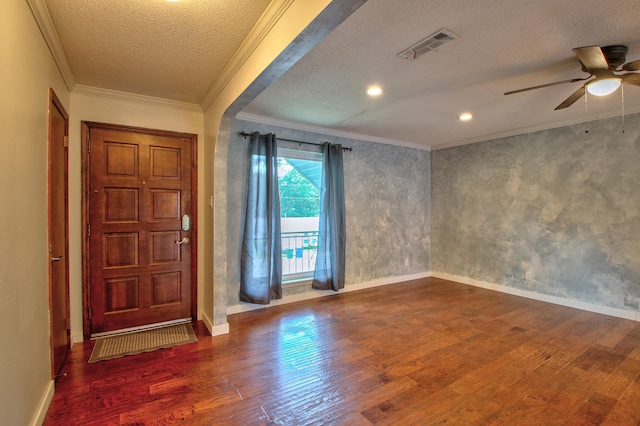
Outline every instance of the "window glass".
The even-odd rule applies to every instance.
[[[322,169],[322,153],[278,148],[278,174],[281,214],[282,256],[283,278],[285,282],[300,279],[312,277],[315,266],[317,243],[319,208],[319,194]]]

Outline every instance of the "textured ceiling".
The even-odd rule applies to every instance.
[[[395,140],[436,148],[586,120],[584,102],[580,101],[565,110],[554,111],[555,107],[582,85],[574,83],[508,96],[502,94],[507,91],[577,77],[585,77],[571,48],[592,45],[626,44],[629,48],[628,60],[640,59],[640,35],[638,24],[640,1],[634,0],[535,0],[457,0],[437,1],[415,0],[369,0],[282,77],[244,109],[243,113]],[[445,26],[460,37],[413,61],[400,58],[396,54]],[[607,98],[588,97],[589,118],[620,114],[621,100],[619,91]],[[640,110],[640,87],[628,86],[624,93],[627,112]],[[366,86],[376,83],[384,87],[383,95],[373,100],[364,94]],[[460,122],[456,117],[464,111],[473,113],[475,117],[471,122]]]
[[[392,0],[369,0],[323,41],[244,109],[241,116],[306,128],[352,133],[418,147],[439,148],[621,114],[621,90],[606,98],[589,97],[587,114],[583,100],[564,110],[553,109],[580,86],[579,82],[506,96],[507,91],[586,75],[570,49],[579,46],[621,44],[629,46],[628,61],[640,59],[640,35],[638,24],[640,0]],[[265,0],[183,0],[172,4],[162,0],[45,0],[77,83],[103,88],[199,104],[269,3]],[[396,54],[444,26],[460,37],[413,61],[399,58]],[[624,92],[625,112],[640,112],[640,87],[628,86]],[[374,99],[364,95],[365,87],[376,82],[384,87],[383,95]],[[459,122],[457,114],[470,111],[476,117],[470,122]]]
[[[183,0],[175,3],[162,0],[45,0],[48,9],[77,83],[84,85],[195,103],[200,103],[209,89],[268,5],[270,0]]]

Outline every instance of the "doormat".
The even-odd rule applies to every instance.
[[[196,342],[197,339],[191,325],[188,323],[137,332],[105,337],[97,339],[93,350],[88,362],[90,363],[132,355],[152,351],[163,348],[167,348],[179,345]]]

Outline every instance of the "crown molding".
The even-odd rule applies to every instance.
[[[196,112],[202,113],[202,111],[199,104],[185,102],[132,93],[119,91],[84,85],[76,84],[72,93],[75,94],[107,98],[132,102],[137,102],[157,105],[168,106],[176,108],[190,110]]]
[[[26,0],[29,6],[46,43],[61,74],[67,89],[71,92],[76,85],[74,76],[52,20],[47,8],[43,0]]]
[[[613,112],[590,116],[586,120],[584,117],[539,125],[525,128],[514,129],[506,132],[494,133],[487,135],[455,141],[442,143],[436,143],[428,145],[424,145],[398,140],[387,139],[361,134],[342,131],[321,127],[303,124],[241,112],[235,117],[238,119],[256,123],[281,127],[332,136],[373,142],[430,151],[434,151],[459,146],[488,141],[557,128],[564,127],[601,120],[621,117],[621,113]],[[640,113],[640,107],[625,110],[625,116],[633,114]]]
[[[431,145],[431,150],[433,151],[465,145],[499,139],[542,131],[581,124],[585,124],[601,120],[614,118],[622,116],[620,112],[610,112],[591,116],[577,118],[523,128],[514,129],[509,131],[491,134],[474,138],[470,138],[462,140]],[[640,113],[640,107],[630,108],[625,110],[625,116],[633,114]]]
[[[273,0],[234,54],[220,75],[214,82],[201,102],[201,107],[202,111],[206,111],[213,102],[220,94],[243,65],[295,0]]]
[[[324,135],[371,142],[429,151],[432,149],[427,145],[423,145],[405,141],[390,139],[350,132],[343,131],[317,126],[309,125],[283,120],[266,117],[247,113],[241,112],[236,115],[236,119],[247,121],[260,124],[271,125],[296,130],[312,132]]]

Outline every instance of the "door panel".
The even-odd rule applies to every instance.
[[[49,277],[52,364],[52,377],[57,376],[70,348],[70,341],[68,295],[68,215],[67,198],[68,162],[65,142],[68,132],[68,116],[52,89],[50,93],[49,118],[49,187],[48,191],[49,225],[49,260],[50,264]]]
[[[192,272],[194,252],[192,248],[195,236],[195,230],[183,231],[181,227],[182,215],[193,215],[192,197],[194,172],[193,145],[194,140],[183,135],[110,126],[106,129],[97,125],[89,128],[90,150],[88,164],[88,223],[90,231],[88,238],[90,271],[89,298],[91,317],[90,322],[91,334],[101,333],[191,317],[194,286]]]

